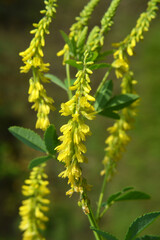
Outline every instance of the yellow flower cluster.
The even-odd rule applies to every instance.
[[[76,21],[70,28],[69,39],[74,39],[76,43],[77,42],[84,28],[85,27],[86,27],[88,21],[94,9],[99,2],[101,0],[90,0],[90,1],[84,8],[80,13],[80,14],[77,18],[76,16]],[[57,56],[61,56],[64,55],[63,61],[63,65],[67,59],[68,61],[69,53],[69,48],[68,44],[65,44],[64,48],[57,53]]]
[[[110,5],[108,9],[104,15],[101,20],[101,28],[97,26],[94,27],[90,33],[87,42],[87,50],[90,51],[90,50],[93,51],[97,50],[97,49],[102,47],[104,43],[104,34],[109,31],[113,23],[113,20],[112,20],[115,14],[117,8],[120,2],[120,0],[113,0]]]
[[[64,171],[58,175],[63,178],[68,178],[68,183],[71,188],[66,194],[71,196],[75,192],[80,192],[80,204],[85,213],[89,213],[89,210],[87,206],[87,199],[85,199],[85,194],[86,190],[89,190],[90,186],[86,184],[86,180],[82,176],[82,170],[80,166],[80,163],[87,162],[87,158],[82,154],[86,153],[86,148],[82,141],[86,141],[86,136],[91,134],[89,126],[85,124],[85,119],[92,120],[95,116],[95,111],[93,106],[88,102],[96,100],[89,94],[91,90],[90,83],[90,79],[89,75],[93,72],[89,69],[89,65],[93,64],[93,62],[87,62],[87,57],[89,53],[85,52],[84,57],[83,69],[78,71],[76,75],[76,80],[70,90],[75,90],[75,94],[67,103],[62,103],[60,111],[62,115],[67,116],[72,116],[68,123],[62,126],[60,131],[64,134],[58,138],[62,142],[56,149],[59,153],[57,159],[65,164],[65,171]]]
[[[29,82],[30,83],[29,90],[28,89],[29,96],[28,100],[29,102],[33,102],[32,109],[35,109],[33,110],[37,111],[37,117],[36,128],[39,128],[43,130],[47,130],[46,129],[50,124],[48,116],[50,112],[50,110],[52,110],[54,111],[55,109],[53,105],[54,101],[52,98],[47,96],[46,91],[43,86],[37,78],[31,78]],[[34,70],[33,70],[34,72],[36,71]],[[36,75],[35,73],[34,75]]]
[[[76,23],[73,24],[70,29],[70,35],[71,39],[73,36],[75,40],[77,40],[81,33],[81,32],[85,26],[86,26],[89,19],[90,18],[93,11],[96,6],[99,2],[101,0],[91,0],[84,8],[78,17],[76,17]]]
[[[40,128],[40,129],[44,130],[48,127],[49,123],[50,125],[48,115],[50,111],[50,109],[55,110],[52,106],[53,102],[54,102],[51,98],[47,96],[46,92],[41,82],[47,82],[48,80],[44,77],[44,73],[48,71],[49,69],[49,63],[45,63],[43,62],[43,58],[44,54],[42,48],[44,47],[45,43],[45,34],[49,34],[49,30],[48,29],[52,19],[54,17],[56,10],[56,1],[58,0],[45,0],[44,2],[46,6],[45,5],[45,10],[40,11],[43,14],[45,14],[43,18],[37,23],[36,23],[32,25],[36,28],[30,32],[35,35],[31,42],[29,47],[25,51],[20,53],[20,56],[22,56],[22,59],[25,65],[20,68],[22,73],[27,73],[32,68],[33,76],[30,80],[30,85],[28,93],[29,93],[29,102],[33,102],[35,104],[31,107],[34,108],[37,112],[38,110],[36,128]]]
[[[127,134],[126,132],[132,128],[132,125],[134,121],[134,118],[136,114],[136,107],[138,103],[138,99],[137,101],[133,103],[128,107],[123,109],[120,114],[120,119],[116,121],[113,125],[107,129],[110,134],[108,138],[107,138],[105,142],[108,145],[105,149],[105,156],[103,162],[105,168],[101,173],[101,175],[105,174],[107,169],[109,173],[107,181],[108,180],[109,181],[115,171],[117,162],[121,158],[126,146],[130,140],[130,138]],[[132,71],[128,71],[124,76],[122,80],[121,86],[123,95],[124,94],[129,93],[135,93],[133,86],[137,83],[133,78],[133,73]]]
[[[27,197],[27,199],[22,201],[22,205],[19,209],[22,219],[19,227],[22,232],[23,230],[23,240],[45,240],[45,238],[41,235],[41,231],[45,229],[45,222],[48,221],[48,217],[43,213],[49,211],[48,205],[50,202],[49,200],[45,198],[46,195],[50,193],[50,192],[47,186],[48,185],[48,181],[46,180],[47,176],[44,172],[44,168],[45,164],[41,164],[43,165],[36,167],[31,171],[29,179],[25,180],[25,185],[22,186],[22,194]]]
[[[119,49],[115,51],[114,56],[115,60],[113,61],[112,66],[115,70],[115,75],[116,73],[117,78],[122,78],[121,89],[122,94],[131,93],[135,94],[134,85],[138,83],[133,77],[133,73],[134,72],[130,71],[128,57],[127,59],[127,55],[133,55],[133,50],[139,40],[143,38],[143,32],[148,30],[149,24],[151,20],[155,17],[155,12],[157,8],[156,4],[160,1],[152,0],[148,2],[148,7],[146,12],[141,14],[134,29],[132,30],[130,35],[121,42],[115,45]],[[130,139],[127,134],[126,131],[132,128],[132,123],[134,122],[134,118],[136,114],[136,108],[139,103],[139,100],[133,103],[128,107],[122,110],[120,114],[120,119],[116,121],[112,127],[108,128],[110,135],[106,140],[107,148],[105,149],[106,153],[105,157],[103,162],[105,166],[105,170],[101,173],[104,174],[107,168],[111,172],[107,179],[111,179],[110,178],[115,169],[116,164],[117,160],[121,158],[122,153],[125,149],[125,145],[126,146]]]
[[[123,51],[125,48],[127,51],[128,55],[132,56],[133,55],[133,51],[137,43],[144,38],[143,35],[144,32],[149,30],[150,23],[156,16],[156,10],[158,10],[157,4],[160,3],[160,0],[151,0],[148,2],[148,6],[145,12],[142,13],[138,19],[136,25],[132,30],[130,34],[121,42],[117,44],[115,44],[113,45],[120,48],[115,53],[115,55],[120,55]]]

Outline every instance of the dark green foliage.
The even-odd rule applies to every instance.
[[[97,93],[96,100],[94,106],[96,111],[99,111],[103,109],[106,105],[110,98],[112,94],[113,88],[113,82],[112,80],[108,80],[101,88],[99,92]]]
[[[56,152],[55,148],[58,144],[59,143],[58,138],[55,127],[52,123],[47,129],[45,132],[44,136],[44,140],[45,142],[46,148],[49,154],[54,155],[56,154]]]
[[[120,118],[119,114],[111,110],[105,109],[102,111],[97,113],[100,115],[114,119],[120,119]]]
[[[96,232],[103,237],[108,240],[117,240],[117,238],[112,235],[111,234],[100,230],[92,227],[90,227],[92,230]]]
[[[41,156],[43,157],[39,157],[34,159],[30,161],[28,168],[31,169],[49,160],[50,158],[51,160],[51,156]]]
[[[139,98],[139,96],[135,94],[120,94],[122,95],[118,95],[110,99],[110,101],[106,104],[105,108],[113,110],[120,110],[126,107],[127,107]]]
[[[151,224],[152,224],[155,219],[160,216],[160,212],[150,212],[152,213],[148,213],[136,219],[131,225],[127,233],[125,240],[131,240],[135,239],[138,235],[139,234],[147,227]]]
[[[145,235],[145,236],[137,238],[135,239],[138,240],[160,240],[160,236],[155,236]]]
[[[32,130],[21,127],[15,126],[13,126],[9,128],[10,133],[17,138],[17,139],[21,141],[30,147],[38,151],[44,152],[48,151],[46,149],[45,143],[44,142],[38,134],[33,131]]]

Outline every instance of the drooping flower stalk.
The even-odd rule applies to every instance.
[[[29,102],[33,103],[32,107],[37,113],[37,117],[36,128],[41,128],[39,129],[45,130],[50,124],[48,116],[50,112],[50,110],[54,110],[53,103],[54,102],[52,98],[47,96],[46,90],[45,90],[41,82],[48,82],[44,75],[49,69],[49,63],[44,63],[43,60],[44,53],[43,52],[43,48],[45,45],[45,34],[50,34],[48,29],[53,17],[55,16],[56,10],[56,4],[57,0],[45,0],[45,10],[40,11],[45,16],[37,23],[32,24],[36,28],[29,33],[34,34],[34,36],[29,47],[23,52],[20,53],[20,54],[25,65],[20,68],[22,73],[27,73],[31,68],[33,75],[30,79],[29,84]]]
[[[114,54],[115,58],[117,56],[118,58],[123,59],[123,52],[127,50],[128,55],[131,56],[133,55],[133,52],[136,45],[139,41],[144,39],[143,33],[149,30],[150,24],[150,23],[156,16],[156,12],[158,9],[158,3],[160,3],[160,0],[150,0],[148,3],[148,5],[146,11],[141,14],[137,21],[136,25],[131,31],[129,35],[122,41],[112,45],[114,46],[118,48],[118,49]]]
[[[22,232],[23,230],[23,240],[45,240],[44,236],[43,238],[41,231],[45,229],[45,222],[49,220],[45,213],[49,210],[48,205],[50,202],[46,197],[50,192],[47,186],[50,183],[46,180],[47,176],[44,172],[45,163],[40,166],[36,167],[31,171],[29,179],[25,180],[25,184],[22,187],[22,194],[28,198],[22,201],[22,205],[19,209],[20,215],[22,219],[19,227]]]
[[[63,178],[68,178],[68,183],[70,186],[70,190],[66,194],[71,196],[75,192],[80,193],[80,199],[79,204],[82,208],[85,213],[89,213],[88,205],[88,200],[85,192],[91,188],[87,183],[85,178],[82,175],[82,170],[80,165],[85,162],[87,162],[87,158],[82,154],[86,153],[86,148],[83,142],[85,141],[87,136],[91,134],[89,126],[85,123],[85,119],[92,120],[95,116],[95,112],[94,107],[89,103],[96,100],[89,94],[91,90],[90,83],[90,79],[89,75],[93,73],[88,67],[94,63],[92,62],[88,62],[87,59],[88,54],[86,51],[84,54],[84,62],[79,62],[79,64],[83,64],[83,69],[78,71],[76,75],[76,80],[71,88],[76,93],[70,100],[65,103],[61,103],[61,114],[65,116],[72,116],[68,123],[62,126],[60,131],[64,134],[58,138],[62,143],[56,148],[59,153],[57,159],[65,164],[65,170],[58,175]]]
[[[130,34],[121,42],[113,45],[119,49],[115,51],[114,56],[115,59],[111,67],[115,68],[115,73],[117,77],[122,79],[121,87],[121,91],[123,94],[130,93],[135,93],[134,86],[138,81],[134,80],[133,73],[130,69],[127,54],[131,56],[133,55],[133,50],[136,45],[136,43],[143,39],[143,33],[148,30],[151,20],[155,18],[156,14],[156,10],[158,9],[157,5],[160,1],[158,0],[149,0],[148,5],[146,12],[142,13],[137,21],[136,26],[132,30]],[[108,128],[110,135],[105,141],[107,145],[105,152],[105,157],[103,161],[105,168],[102,172],[102,175],[106,173],[106,168],[109,172],[107,180],[111,178],[116,168],[116,163],[121,157],[124,151],[126,146],[130,140],[130,138],[127,134],[126,131],[132,128],[132,123],[134,122],[134,118],[136,114],[136,107],[139,101],[139,100],[133,103],[128,107],[123,109],[120,114],[120,119],[115,122],[113,126]]]

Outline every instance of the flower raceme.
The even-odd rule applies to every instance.
[[[41,11],[41,13],[45,15],[44,16],[38,23],[32,25],[36,28],[31,31],[31,34],[35,34],[31,42],[29,47],[25,51],[20,53],[20,54],[25,65],[20,68],[22,73],[27,73],[32,68],[33,76],[30,80],[29,85],[30,83],[28,94],[29,92],[29,102],[32,102],[33,104],[32,108],[36,111],[38,112],[37,115],[37,119],[36,128],[41,128],[39,129],[45,130],[49,125],[50,124],[48,116],[50,112],[50,110],[54,110],[55,109],[52,105],[54,101],[53,100],[53,99],[47,96],[46,91],[43,86],[41,82],[48,82],[48,81],[43,74],[49,70],[49,63],[45,63],[43,62],[43,58],[44,54],[42,49],[45,45],[45,34],[49,34],[49,30],[48,29],[53,17],[54,17],[56,10],[56,0],[47,0],[45,1],[46,8],[45,6],[46,9]]]
[[[74,39],[75,42],[77,42],[81,35],[85,27],[86,27],[89,20],[94,9],[99,2],[101,0],[90,0],[89,2],[80,13],[80,14],[77,18],[76,16],[76,21],[70,28],[69,38],[70,40]],[[69,49],[70,51],[68,44],[65,44],[63,49],[61,50],[57,53],[57,56],[61,56],[64,55],[63,62],[64,65],[65,63],[65,61],[68,60],[69,54]]]
[[[133,55],[133,51],[136,45],[143,37],[143,32],[148,31],[151,20],[155,18],[156,14],[156,10],[158,9],[157,5],[160,1],[158,0],[149,0],[148,5],[146,12],[142,13],[137,21],[136,25],[131,32],[122,42],[114,44],[112,45],[118,48],[113,55],[115,59],[111,66],[115,69],[115,73],[118,78],[122,78],[121,89],[122,94],[131,93],[135,93],[134,86],[137,82],[133,78],[133,72],[129,68],[129,63],[127,55],[132,56]],[[116,121],[112,127],[108,128],[110,135],[106,140],[107,146],[105,150],[106,153],[103,162],[106,168],[100,173],[104,174],[109,167],[111,173],[107,180],[110,180],[111,174],[115,171],[115,167],[117,160],[121,158],[121,154],[125,149],[126,144],[131,140],[126,133],[127,130],[131,129],[134,118],[136,114],[136,107],[140,101],[138,100],[133,103],[128,107],[122,110],[120,115],[120,119]]]
[[[137,21],[136,26],[132,29],[130,33],[124,40],[119,43],[116,43],[112,45],[119,48],[118,49],[114,54],[114,56],[119,55],[119,56],[121,55],[122,57],[123,52],[126,50],[129,56],[132,56],[134,52],[134,49],[136,45],[139,41],[144,39],[143,33],[148,31],[149,29],[150,23],[156,16],[156,12],[158,9],[158,8],[157,4],[160,3],[160,0],[150,0],[148,3],[148,5],[146,11],[141,14]]]
[[[89,103],[96,100],[89,94],[91,90],[90,84],[90,79],[89,75],[93,72],[89,69],[89,65],[93,64],[93,62],[87,62],[87,57],[89,53],[85,52],[84,57],[83,69],[78,71],[76,75],[76,79],[73,86],[69,88],[76,93],[67,103],[62,103],[60,113],[65,116],[70,116],[72,117],[67,124],[63,125],[60,130],[64,134],[58,138],[62,142],[56,149],[59,153],[57,159],[65,164],[65,170],[58,175],[63,178],[68,178],[68,183],[71,188],[66,194],[71,196],[75,191],[80,193],[80,204],[85,213],[89,212],[87,205],[87,200],[85,196],[85,192],[90,189],[90,187],[82,176],[82,170],[80,164],[84,162],[87,162],[87,158],[82,154],[86,153],[86,146],[82,143],[86,140],[86,136],[91,134],[89,126],[85,123],[85,119],[92,120],[95,116],[95,112],[94,107]],[[79,63],[82,64],[82,62]]]
[[[27,197],[28,199],[22,201],[22,205],[19,209],[20,213],[20,215],[22,218],[19,228],[24,232],[23,235],[23,240],[45,240],[43,236],[41,235],[41,231],[45,229],[45,222],[48,221],[48,217],[46,216],[44,212],[48,211],[48,205],[50,201],[46,198],[44,197],[50,193],[50,192],[47,186],[48,185],[48,181],[46,180],[47,176],[44,172],[45,163],[41,165],[37,167],[36,167],[31,171],[29,179],[25,180],[25,185],[22,186],[22,191],[23,195]]]

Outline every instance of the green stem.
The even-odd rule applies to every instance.
[[[110,173],[110,168],[111,170],[110,165],[110,163],[106,168],[106,170],[104,178],[102,185],[102,186],[99,198],[97,209],[96,218],[97,220],[101,217],[100,212],[103,199],[104,195],[104,193],[107,182],[108,177]]]
[[[89,208],[90,213],[88,214],[87,214],[89,221],[91,225],[91,227],[93,227],[97,229],[99,229],[99,228],[96,222],[94,215],[90,206],[88,206]],[[96,240],[101,240],[101,238],[97,232],[93,231],[93,233],[95,237]]]
[[[66,73],[68,84],[68,95],[70,100],[72,97],[72,93],[70,89],[71,83],[70,72],[70,68],[69,64],[66,64]]]
[[[105,83],[111,71],[112,67],[111,65],[110,67],[106,73],[105,74],[100,84],[97,89],[96,93],[95,94],[95,99],[97,95],[100,91],[102,87]]]
[[[106,205],[106,206],[99,216],[99,218],[102,218],[105,213],[109,208],[111,205]]]

